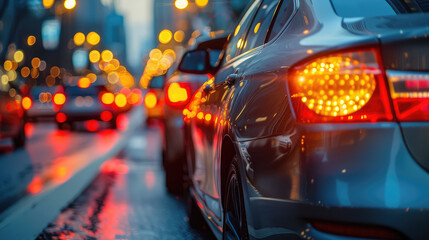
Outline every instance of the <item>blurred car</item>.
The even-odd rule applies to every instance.
[[[60,86],[55,86],[51,87],[45,86],[34,86],[30,91],[30,98],[32,102],[31,108],[26,111],[26,117],[28,121],[36,121],[40,119],[54,118],[57,110],[55,105],[53,101],[53,97],[57,92],[61,90]]]
[[[429,139],[429,27],[428,1],[318,0],[277,1],[255,0],[239,23],[227,46],[221,69],[197,91],[187,108],[185,119],[185,133],[191,191],[194,201],[189,212],[190,223],[195,222],[200,211],[218,239],[426,239],[429,235],[427,224],[429,217],[429,151],[427,151]],[[186,65],[182,59],[181,70],[201,74],[212,70],[208,63],[202,66]],[[199,57],[203,63],[208,53],[202,49],[186,53],[183,59]]]
[[[165,80],[165,76],[163,75],[159,75],[161,76],[156,76],[151,79],[148,86],[148,90],[145,95],[144,99],[144,103],[146,110],[147,117],[147,121],[150,121],[154,119],[160,119],[163,117],[163,113],[164,99],[162,98],[162,94]]]
[[[25,146],[26,139],[25,132],[25,123],[24,119],[25,109],[27,109],[32,105],[31,101],[28,97],[24,97],[21,101],[21,97],[15,87],[10,89],[9,84],[0,87],[0,139],[12,139],[13,145],[15,149],[20,148]]]
[[[73,129],[73,124],[78,121],[97,120],[107,122],[109,123],[110,128],[116,128],[117,124],[117,115],[129,108],[126,95],[122,93],[115,93],[108,91],[105,85],[105,82],[99,79],[92,83],[89,78],[83,77],[73,77],[75,80],[68,81],[77,83],[78,84],[64,86],[64,92],[59,92],[54,95],[53,98],[54,103],[59,107],[59,111],[56,114],[56,121],[59,129],[64,129],[68,128]]]
[[[215,72],[204,74],[193,74],[177,71],[166,80],[166,86],[162,98],[166,100],[163,109],[164,116],[162,120],[164,132],[162,157],[164,170],[166,175],[166,187],[170,192],[179,193],[183,191],[184,182],[186,178],[186,160],[183,129],[183,112],[186,106],[189,102],[193,94],[200,88],[203,83],[210,79]],[[219,57],[227,39],[228,38],[224,36],[204,41],[196,45],[195,49],[207,49],[209,52],[209,57],[210,65],[214,68],[217,66]]]

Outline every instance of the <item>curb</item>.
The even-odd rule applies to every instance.
[[[141,107],[136,107],[128,114],[129,118],[129,127],[122,133],[118,140],[117,144],[104,155],[97,158],[92,161],[86,166],[76,172],[66,181],[55,186],[48,186],[47,189],[38,195],[27,195],[6,210],[0,214],[0,239],[15,239],[19,240],[34,239],[42,232],[44,228],[58,216],[64,208],[68,206],[93,180],[99,172],[103,162],[118,155],[125,146],[129,137],[136,128],[142,124],[143,120],[143,112]]]

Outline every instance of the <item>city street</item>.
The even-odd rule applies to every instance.
[[[125,149],[117,156],[104,163],[101,168],[101,172],[87,189],[52,222],[37,239],[167,239],[212,239],[208,231],[197,231],[190,228],[187,221],[186,212],[183,199],[181,197],[168,194],[164,186],[164,174],[161,164],[160,147],[161,142],[159,129],[155,127],[137,129],[130,138]]]

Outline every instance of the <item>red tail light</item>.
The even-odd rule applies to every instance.
[[[393,101],[394,108],[398,121],[429,121],[429,73],[409,72],[387,70],[387,74],[391,88],[391,94]]]
[[[22,106],[24,109],[25,110],[29,110],[32,106],[32,100],[28,97],[24,97],[22,100]]]
[[[54,104],[58,105],[59,106],[64,105],[64,104],[66,100],[66,96],[62,93],[56,93],[55,95],[54,93],[53,100]]]
[[[332,54],[324,57],[320,57],[295,67],[291,72],[289,80],[290,93],[298,122],[305,123],[332,122],[364,122],[391,121],[393,117],[390,106],[386,87],[377,50],[371,49],[369,50]]]
[[[167,88],[165,96],[166,96],[166,101],[168,105],[177,107],[181,107],[186,105],[189,101],[191,97],[191,88],[189,83],[171,83]]]

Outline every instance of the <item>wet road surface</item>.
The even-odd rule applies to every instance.
[[[145,129],[141,129],[133,134],[123,152],[116,158],[104,163],[101,168],[101,172],[87,189],[46,228],[37,239],[175,239],[214,239],[207,228],[196,230],[189,227],[184,202],[181,197],[168,194],[164,186],[164,173],[162,169],[160,150],[161,146],[160,131],[155,127]]]

